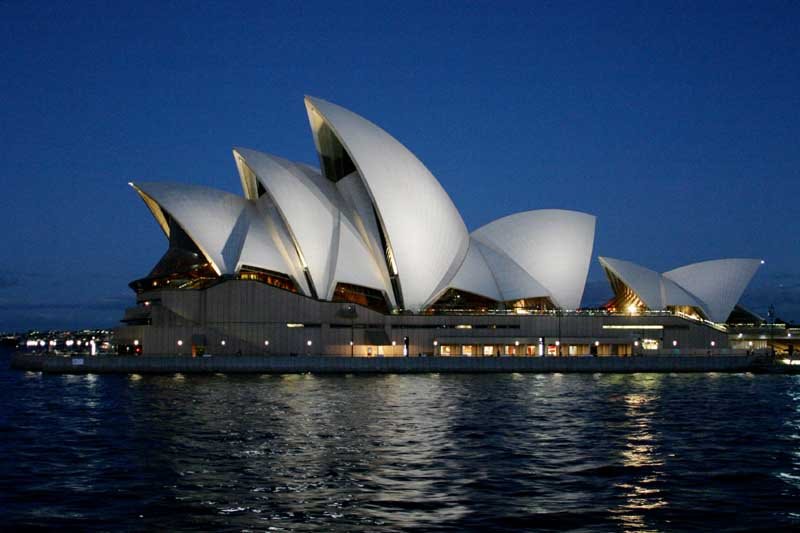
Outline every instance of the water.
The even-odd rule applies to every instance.
[[[800,377],[711,374],[681,375],[591,375],[247,376],[60,376],[9,371],[6,356],[0,358],[0,522],[5,527],[60,527],[88,530],[267,530],[310,531],[495,530],[666,531],[709,528],[743,530],[800,527]]]

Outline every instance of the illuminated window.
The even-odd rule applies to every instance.
[[[426,314],[464,313],[462,312],[477,313],[484,313],[489,311],[499,309],[499,304],[497,301],[475,294],[455,289],[448,289],[436,302],[426,309]],[[462,326],[455,326],[459,328]]]
[[[344,302],[357,304],[381,313],[386,314],[389,312],[389,307],[383,293],[378,290],[357,285],[345,283],[337,283],[332,300],[334,302]]]
[[[166,286],[177,289],[193,289],[205,287],[217,280],[218,275],[194,242],[169,214],[165,213],[165,221],[169,230],[169,248],[150,272],[147,277],[131,282],[129,286],[138,293],[142,292],[152,287]]]
[[[289,276],[280,273],[245,265],[240,270],[237,276],[238,279],[256,281],[294,293],[298,292],[295,284]]]
[[[601,326],[604,329],[611,329],[634,330],[663,330],[665,326],[661,325],[644,325],[646,324],[630,325],[614,324],[608,325],[609,324]]]

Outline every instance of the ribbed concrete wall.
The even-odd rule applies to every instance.
[[[540,373],[621,373],[644,372],[739,372],[751,370],[755,358],[746,356],[658,356],[636,357],[391,357],[379,358],[316,356],[220,356],[194,358],[186,356],[159,356],[137,357],[126,356],[68,357],[17,354],[12,361],[13,368],[59,373],[248,373],[417,373],[440,372],[484,373],[505,372]]]
[[[150,314],[152,325],[119,327],[115,332],[116,344],[133,344],[136,340],[146,356],[166,353],[191,354],[191,340],[195,335],[206,339],[205,352],[217,355],[254,354],[350,355],[350,339],[355,342],[354,355],[378,354],[378,346],[370,340],[366,330],[383,331],[388,344],[382,352],[386,355],[401,355],[404,336],[409,338],[409,354],[434,354],[434,343],[456,345],[460,354],[462,344],[485,345],[519,345],[519,353],[526,353],[526,347],[543,337],[548,345],[560,338],[563,345],[584,345],[586,354],[590,343],[633,345],[635,338],[656,338],[665,350],[671,350],[675,341],[684,354],[688,350],[705,352],[714,340],[716,350],[728,347],[728,334],[697,322],[666,314],[635,316],[577,315],[383,315],[356,305],[356,317],[352,319],[352,304],[318,301],[253,281],[230,280],[204,290],[158,290],[139,295],[138,302],[151,301],[151,306],[140,305],[136,310]],[[638,325],[661,325],[661,330],[635,329]],[[287,323],[308,325],[302,328],[289,328]],[[606,329],[616,325],[634,329]],[[399,346],[392,350],[390,342],[395,341]]]

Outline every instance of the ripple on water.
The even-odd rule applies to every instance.
[[[0,505],[5,525],[91,529],[376,530],[509,530],[554,529],[657,531],[704,528],[798,527],[797,501],[800,496],[800,381],[793,377],[738,375],[584,375],[254,376],[58,376],[2,371],[0,375]]]

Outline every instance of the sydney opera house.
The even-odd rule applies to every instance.
[[[120,350],[145,354],[318,354],[371,356],[462,355],[473,356],[620,355],[722,350],[729,348],[725,322],[761,262],[756,259],[727,259],[703,262],[660,273],[627,261],[599,257],[615,296],[600,309],[580,309],[593,249],[596,217],[585,213],[551,209],[534,210],[508,215],[470,232],[448,194],[420,160],[383,129],[347,109],[314,97],[304,98],[320,169],[242,147],[232,150],[243,191],[242,196],[201,186],[162,182],[131,183],[167,237],[168,248],[149,274],[129,284],[137,294],[137,305],[127,310],[116,336]]]

